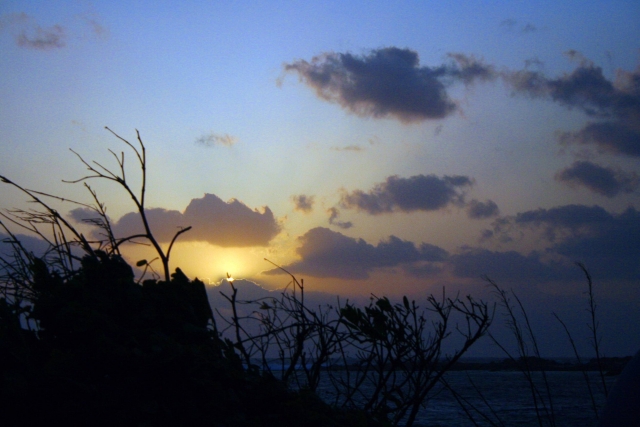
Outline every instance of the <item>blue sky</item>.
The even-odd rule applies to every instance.
[[[549,301],[582,301],[585,282],[573,261],[584,262],[593,275],[603,306],[624,304],[624,313],[639,313],[640,209],[639,185],[640,129],[640,5],[632,1],[596,2],[308,2],[87,2],[1,1],[0,6],[0,141],[3,150],[0,173],[27,187],[88,201],[81,187],[61,183],[86,173],[69,148],[87,158],[110,164],[108,149],[125,149],[105,127],[134,142],[137,128],[147,146],[149,159],[148,206],[153,208],[157,235],[170,236],[177,226],[195,226],[181,237],[172,262],[188,274],[217,282],[228,271],[272,289],[287,283],[284,276],[270,273],[265,257],[304,277],[310,289],[349,295],[425,295],[445,287],[483,295],[482,274],[527,295],[537,308]],[[114,187],[94,183],[120,233],[136,231],[131,201]],[[3,187],[2,208],[26,207],[22,195]],[[640,342],[621,338],[611,344],[612,351],[634,352]],[[131,262],[148,255],[140,247],[125,251]],[[133,156],[129,155],[129,176],[135,183]],[[82,219],[82,212],[69,212],[69,218]],[[621,325],[611,318],[611,330]]]

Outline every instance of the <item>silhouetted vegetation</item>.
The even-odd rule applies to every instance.
[[[219,335],[202,281],[188,279],[178,267],[169,277],[169,255],[173,242],[185,229],[177,232],[166,253],[155,239],[146,220],[144,204],[146,165],[144,146],[138,136],[140,151],[123,139],[138,157],[142,173],[142,187],[137,195],[125,179],[124,154],[116,155],[120,171],[115,173],[95,162],[90,164],[81,159],[91,172],[83,181],[92,178],[108,179],[122,186],[137,206],[145,230],[143,234],[118,239],[113,235],[106,210],[91,187],[86,186],[94,200],[94,205],[71,202],[92,209],[99,217],[90,221],[102,230],[104,239],[90,241],[45,200],[59,198],[24,188],[3,176],[1,180],[25,193],[39,208],[31,211],[13,210],[2,214],[6,221],[36,234],[50,244],[45,254],[37,256],[26,249],[3,221],[0,225],[9,237],[3,242],[13,249],[0,257],[0,372],[3,425],[45,425],[53,422],[66,425],[231,426],[357,426],[378,425],[364,411],[335,409],[307,390],[291,390],[284,381],[244,365],[237,346]],[[119,248],[125,241],[148,241],[155,249],[161,262],[165,280],[135,278],[133,269],[122,258]],[[136,264],[147,272],[153,263],[142,260]]]
[[[270,376],[244,369],[230,342],[220,339],[212,326],[212,314],[202,281],[188,279],[178,268],[169,281],[145,280],[141,286],[135,282],[132,269],[118,256],[96,251],[95,256],[84,256],[73,277],[63,278],[36,257],[31,266],[33,298],[18,305],[2,298],[0,305],[2,325],[1,336],[3,420],[9,425],[45,425],[53,419],[68,425],[223,425],[227,426],[262,425],[327,425],[368,424],[365,415],[335,411],[310,393],[289,391],[283,383]],[[33,326],[25,329],[21,324],[21,318]]]
[[[138,133],[139,148],[114,133],[134,152],[141,174],[141,189],[136,192],[125,178],[124,154],[112,153],[119,167],[115,172],[96,162],[88,162],[78,155],[90,174],[71,183],[83,182],[94,202],[88,205],[27,189],[0,175],[2,182],[23,192],[39,209],[1,212],[10,253],[0,254],[0,393],[6,425],[43,425],[53,421],[67,425],[214,426],[355,426],[412,425],[418,412],[451,369],[474,369],[459,360],[472,345],[489,332],[495,307],[471,297],[428,296],[424,308],[405,298],[395,305],[388,298],[372,296],[369,306],[360,308],[348,302],[313,309],[306,304],[304,282],[291,275],[290,286],[277,296],[250,301],[242,300],[232,282],[227,299],[231,316],[214,316],[202,281],[188,279],[178,267],[170,274],[170,253],[176,239],[191,227],[178,230],[165,251],[154,236],[145,213],[146,153]],[[510,355],[502,362],[484,368],[521,370],[527,377],[538,416],[553,421],[553,408],[549,390],[540,391],[531,374],[563,367],[541,356],[522,303],[513,295],[517,303],[514,307],[507,293],[491,281],[517,342],[519,355]],[[145,230],[138,235],[115,237],[104,205],[87,182],[92,179],[108,180],[120,186],[134,203]],[[53,207],[49,200],[76,204],[96,213],[88,222],[99,229],[102,237],[89,239]],[[151,245],[158,257],[137,262],[138,277],[120,254],[121,245],[133,242]],[[617,368],[619,362],[600,357],[590,276],[589,280],[591,325],[596,356],[592,362],[575,364],[580,370]],[[49,244],[47,251],[37,256],[24,247],[8,224],[34,233]],[[330,382],[332,399],[321,399],[317,394],[321,376]],[[454,335],[459,346],[444,356],[443,344]],[[162,275],[153,271],[154,262],[160,260]],[[458,395],[462,408],[471,414]]]
[[[115,171],[77,155],[90,173],[69,183],[84,182],[94,204],[64,200],[56,196],[27,189],[3,176],[0,180],[24,193],[39,209],[9,211],[2,214],[5,220],[40,237],[50,245],[45,255],[37,256],[25,249],[7,225],[0,221],[13,252],[0,258],[2,296],[0,300],[2,361],[2,397],[7,409],[3,414],[10,425],[41,424],[53,419],[71,425],[296,425],[320,426],[398,424],[411,425],[420,406],[439,379],[488,328],[492,317],[487,304],[471,299],[429,297],[427,311],[420,312],[415,302],[394,305],[386,298],[376,298],[363,310],[351,304],[336,307],[333,318],[329,312],[305,307],[303,285],[293,277],[293,292],[265,301],[252,301],[263,311],[244,317],[238,315],[237,289],[227,298],[234,315],[226,320],[233,333],[227,336],[217,327],[202,281],[188,279],[178,268],[170,275],[169,258],[175,240],[190,227],[177,231],[166,250],[156,240],[148,222],[145,207],[146,179],[146,150],[138,133],[138,148],[115,133],[135,154],[141,174],[141,189],[135,192],[126,178],[124,153],[110,151],[119,166]],[[115,237],[104,205],[87,182],[95,178],[117,183],[132,200],[143,224],[143,233],[122,237]],[[100,230],[103,237],[91,240],[61,215],[47,200],[77,204],[96,213],[88,222]],[[349,373],[346,380],[331,377],[338,396],[331,406],[315,395],[320,373],[336,361]],[[138,279],[119,251],[126,242],[149,244],[158,256],[153,260],[136,262],[144,270]],[[451,334],[450,315],[458,313],[466,318],[466,326],[457,330],[463,338],[462,347],[446,359],[441,358],[441,344]],[[263,362],[273,347],[284,369],[278,374]],[[259,332],[251,335],[245,327],[246,322],[258,322]],[[157,259],[161,263],[164,280],[151,267]],[[142,280],[149,271],[156,277]],[[363,392],[366,383],[372,392]]]
[[[256,369],[272,373],[286,383],[292,382],[313,392],[317,390],[321,377],[328,379],[334,407],[363,410],[377,419],[387,421],[394,425],[412,426],[420,409],[442,377],[478,339],[485,335],[491,323],[493,313],[488,305],[469,296],[464,299],[429,296],[424,309],[405,297],[401,304],[392,304],[388,298],[372,296],[370,304],[363,309],[348,303],[316,310],[305,306],[304,284],[291,275],[291,288],[281,293],[279,297],[264,298],[256,301],[238,301],[236,288],[231,284],[232,294],[225,297],[232,307],[231,319],[224,319],[236,346],[248,367],[257,362]],[[442,345],[454,332],[460,340],[459,347],[446,356],[442,353]],[[237,307],[241,304],[255,307],[249,316],[239,316]]]

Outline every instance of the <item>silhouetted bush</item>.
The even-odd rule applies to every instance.
[[[3,415],[6,425],[45,425],[53,420],[64,425],[149,425],[186,426],[303,425],[316,426],[341,425],[368,425],[365,415],[334,410],[310,393],[288,391],[285,384],[271,376],[245,370],[230,343],[222,340],[212,327],[212,314],[202,281],[189,279],[177,268],[170,282],[149,280],[140,285],[135,282],[132,269],[118,256],[96,251],[96,256],[85,256],[75,274],[66,279],[48,269],[42,260],[35,258],[32,267],[34,296],[29,302],[26,319],[37,327],[33,331],[20,326],[19,307],[0,299],[0,329]]]
[[[205,426],[347,426],[351,427],[377,425],[364,411],[335,409],[307,390],[290,391],[286,383],[269,374],[244,365],[235,343],[222,338],[216,326],[203,282],[186,278],[179,268],[169,275],[169,255],[176,238],[191,227],[178,230],[166,251],[159,245],[149,226],[145,211],[146,159],[144,146],[138,134],[139,149],[117,135],[133,150],[142,172],[141,189],[137,194],[125,179],[124,154],[114,155],[120,170],[114,172],[95,162],[87,163],[78,155],[90,174],[74,182],[83,182],[94,200],[94,205],[71,202],[93,210],[98,217],[88,221],[103,232],[103,239],[90,241],[45,200],[70,201],[27,189],[0,175],[1,181],[23,192],[40,209],[6,211],[0,215],[10,222],[35,234],[49,244],[47,251],[39,257],[27,250],[3,221],[0,225],[8,235],[4,242],[13,250],[0,252],[0,394],[3,425],[15,426],[59,424],[64,425]],[[114,236],[105,207],[85,181],[93,178],[112,181],[121,186],[134,202],[144,227],[144,233],[122,238]],[[142,276],[136,280],[133,269],[122,258],[119,248],[125,242],[144,240],[154,248],[162,266],[164,281],[153,270],[151,261],[141,260],[136,265],[143,268]],[[149,271],[155,278],[142,280]]]

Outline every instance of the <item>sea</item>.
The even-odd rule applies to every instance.
[[[452,371],[445,374],[444,379],[457,396],[443,385],[438,385],[431,393],[421,409],[413,425],[419,427],[514,426],[598,426],[596,411],[602,408],[606,399],[600,376],[598,372],[587,372],[591,387],[591,395],[583,373],[579,371],[556,371],[546,372],[548,389],[540,372],[532,372],[533,380],[540,394],[534,398],[529,382],[520,371],[493,371],[476,370],[472,371]],[[336,396],[326,375],[321,382],[317,391],[319,395],[330,403]],[[605,382],[610,390],[616,377],[607,375]]]

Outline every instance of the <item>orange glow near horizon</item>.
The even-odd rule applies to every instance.
[[[259,276],[261,272],[274,267],[263,259],[268,255],[266,248],[227,248],[215,246],[202,242],[179,242],[174,245],[170,258],[170,268],[172,272],[178,267],[190,278],[198,278],[209,284],[215,284],[227,279],[227,272],[232,273],[235,281],[241,278],[254,278]],[[152,248],[139,245],[129,245],[122,249],[126,260],[133,266],[139,259],[146,259],[150,260],[156,257]],[[162,269],[156,261],[152,266],[157,270]]]

